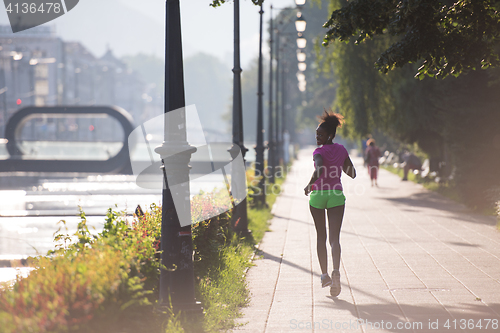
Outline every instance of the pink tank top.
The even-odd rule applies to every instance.
[[[343,190],[341,182],[342,167],[343,167],[345,159],[348,157],[348,153],[345,147],[340,144],[334,143],[332,144],[324,145],[314,150],[313,155],[320,154],[323,160],[323,171],[319,179],[312,185],[312,190]]]

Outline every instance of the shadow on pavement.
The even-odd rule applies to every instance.
[[[291,218],[277,215],[273,215],[273,219],[274,218],[284,219],[287,220],[304,224],[308,225],[312,225],[313,224],[312,222],[308,222],[301,220]],[[272,227],[272,224],[271,225]]]
[[[308,273],[311,273],[311,269],[303,267],[282,258],[283,257],[278,257],[268,253],[264,251],[259,250],[258,252],[259,256],[264,256],[259,259],[268,260],[272,260],[276,262],[290,266]],[[313,271],[313,275],[320,278],[320,274],[314,273]]]
[[[381,197],[381,199],[386,200],[394,204],[402,206],[409,206],[404,210],[413,210],[413,207],[418,207],[434,209],[440,211],[446,212],[452,215],[451,217],[455,219],[467,222],[479,223],[494,226],[496,225],[496,219],[491,216],[486,216],[475,213],[471,211],[463,205],[453,202],[434,193],[417,193],[419,194],[414,194],[408,197]]]
[[[447,306],[448,312],[441,308],[400,303],[382,303],[358,305],[336,297],[326,296],[330,301],[321,302],[335,311],[342,310],[348,310],[355,319],[345,323],[336,322],[327,318],[315,318],[315,322],[335,328],[331,325],[350,324],[350,329],[357,329],[352,326],[358,324],[357,330],[362,326],[366,331],[379,330],[394,332],[410,331],[417,332],[441,332],[445,331],[456,332],[472,332],[476,331],[487,332],[498,332],[500,325],[500,318],[491,311],[499,312],[500,304],[489,304],[489,308],[479,302],[475,304],[457,304],[453,306]]]

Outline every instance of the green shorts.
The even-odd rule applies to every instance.
[[[313,207],[319,209],[326,209],[344,205],[346,200],[345,195],[344,197],[343,191],[339,190],[313,190],[310,194],[309,204]]]

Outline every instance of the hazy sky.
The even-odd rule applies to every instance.
[[[201,51],[212,54],[226,61],[232,62],[234,30],[233,25],[233,18],[234,6],[232,1],[216,9],[209,6],[210,0],[180,0],[181,8],[184,51],[188,55],[194,52]],[[242,64],[247,64],[250,60],[258,55],[259,29],[259,7],[252,4],[251,0],[240,0],[240,36],[241,58]],[[124,4],[144,13],[149,16],[160,24],[164,25],[164,2],[156,0],[119,0]],[[294,0],[265,0],[264,5],[264,23],[269,19],[270,12],[269,8],[271,4],[276,8],[281,8],[295,5]],[[161,3],[161,8],[154,12],[145,10],[144,3],[157,3]],[[264,42],[268,39],[265,25],[265,31]],[[278,10],[273,10],[275,16]]]
[[[64,15],[46,24],[56,27],[57,35],[66,41],[79,41],[97,57],[101,57],[109,46],[117,56],[132,55],[141,52],[162,57],[164,53],[165,0],[81,0],[76,7]],[[180,0],[184,56],[188,56],[200,51],[212,54],[232,66],[233,42],[233,15],[234,5],[231,1],[217,8],[209,7],[211,0]],[[241,60],[243,69],[258,53],[259,27],[259,7],[252,4],[250,0],[240,0],[241,32]],[[269,18],[270,12],[269,8],[271,4],[276,8],[295,6],[294,0],[265,0],[264,15],[265,23]],[[5,8],[0,8],[0,24],[9,24]],[[265,26],[264,42],[268,39]],[[274,15],[279,11],[273,10]]]
[[[233,28],[234,8],[233,2],[229,2],[218,8],[209,7],[210,0],[180,0],[181,8],[184,51],[188,55],[198,51],[207,52],[232,63],[234,30]],[[242,64],[247,64],[250,60],[258,55],[259,27],[259,7],[252,4],[250,0],[240,0],[240,36],[241,58]],[[155,13],[145,10],[142,1],[146,2],[157,3],[157,0],[144,0],[140,1],[130,0],[119,0],[124,4],[149,15],[160,24],[164,25],[164,9],[160,14],[159,10]],[[294,5],[294,0],[276,0],[272,1],[266,0],[264,7],[264,23],[269,19],[270,12],[269,8],[271,4],[276,8],[281,8]],[[265,33],[264,42],[269,38]],[[275,16],[278,10],[273,10]],[[163,0],[161,6],[163,10]],[[264,26],[265,31],[268,26]]]

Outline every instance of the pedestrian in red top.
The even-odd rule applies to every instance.
[[[374,138],[367,141],[368,146],[365,153],[365,160],[367,163],[368,172],[371,180],[371,186],[378,186],[377,177],[378,175],[379,163],[378,161],[381,154],[380,149],[376,146]]]

